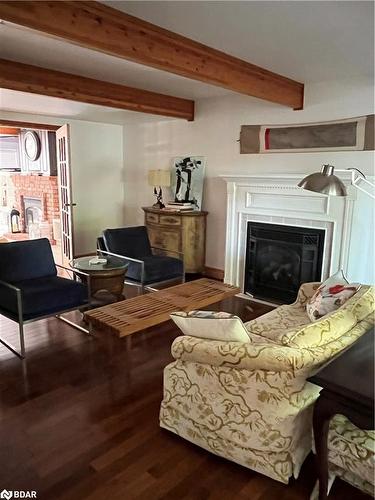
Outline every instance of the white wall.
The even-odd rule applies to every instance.
[[[353,215],[353,223],[352,234],[348,264],[348,277],[351,281],[370,284],[375,284],[375,236],[374,232],[375,224],[375,206],[373,200],[361,192],[357,192],[357,198]]]
[[[0,116],[4,119],[57,125],[69,123],[70,129],[73,202],[77,203],[73,213],[76,255],[93,251],[96,247],[96,238],[103,229],[110,227],[121,227],[124,223],[124,167],[123,144],[123,126],[116,125],[50,117],[39,115],[28,115],[16,113],[2,112]]]
[[[74,209],[74,220],[75,250],[76,254],[86,253],[96,249],[96,239],[105,228],[124,226],[124,172],[123,149],[123,133],[122,126],[108,124],[84,122],[70,122],[71,136],[71,158],[73,201],[78,204]]]
[[[235,95],[198,101],[196,105],[196,118],[194,122],[172,120],[124,126],[126,196],[126,223],[130,225],[143,223],[143,213],[140,207],[153,203],[152,190],[147,184],[147,171],[151,168],[169,168],[174,156],[194,154],[205,156],[207,160],[203,207],[208,212],[206,266],[224,269],[226,213],[226,185],[218,176],[227,173],[295,172],[308,173],[318,170],[323,163],[330,163],[340,168],[354,166],[371,175],[374,169],[373,152],[357,152],[291,153],[248,155],[240,155],[238,141],[241,124],[280,124],[312,122],[347,118],[374,113],[373,83],[367,80],[319,83],[306,86],[305,109],[301,111],[294,111],[284,107],[243,96]],[[360,269],[360,256],[356,255],[351,259],[351,278],[369,281],[367,269]],[[368,227],[366,246],[370,247],[373,222]],[[365,200],[366,210],[371,211],[370,200]],[[353,246],[353,250],[357,254],[358,249]]]

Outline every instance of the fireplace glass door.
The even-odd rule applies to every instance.
[[[320,281],[321,277],[325,230],[250,222],[247,229],[247,245],[244,290],[257,298],[286,303],[294,302],[301,283],[312,281]]]

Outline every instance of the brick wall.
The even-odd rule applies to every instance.
[[[21,212],[21,227],[25,231],[24,206],[23,201],[24,197],[40,198],[42,202],[43,220],[52,225],[53,219],[58,219],[60,215],[58,189],[57,176],[23,175],[15,174],[12,178],[15,194],[15,207]]]

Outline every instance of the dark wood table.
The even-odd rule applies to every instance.
[[[122,259],[115,257],[106,257],[106,263],[92,265],[90,262],[96,255],[89,255],[91,256],[78,257],[70,262],[70,266],[73,270],[82,271],[90,275],[90,294],[93,299],[99,291],[100,292],[104,290],[115,296],[117,301],[124,300],[123,292],[125,275],[128,267],[128,264]],[[85,283],[87,282],[86,277],[81,275],[80,278]]]
[[[319,482],[319,500],[327,499],[328,475],[328,445],[327,440],[330,420],[336,414],[341,414],[348,418],[353,424],[362,429],[369,430],[374,428],[374,326],[360,338],[354,345],[308,380],[313,383],[323,388],[317,401],[314,406],[313,425],[315,439],[317,471]]]

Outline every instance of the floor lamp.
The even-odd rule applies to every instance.
[[[356,168],[340,169],[336,169],[331,165],[327,164],[322,166],[321,171],[309,175],[302,179],[298,184],[298,186],[306,190],[324,194],[326,195],[343,196],[347,196],[347,191],[345,186],[341,180],[333,172],[345,172],[349,170],[351,173],[351,185],[352,185],[359,190],[365,193],[372,198],[375,199],[375,190],[374,192],[375,185],[367,179],[363,173]],[[372,193],[365,189],[364,189],[363,185],[371,187]]]
[[[365,175],[359,170],[355,168],[341,169],[336,169],[331,165],[327,164],[322,166],[321,171],[309,175],[302,179],[298,184],[299,187],[311,191],[327,195],[342,196],[347,196],[347,191],[345,186],[341,180],[335,175],[335,172],[344,172],[351,171],[351,185],[352,185],[359,190],[365,193],[372,198],[375,199],[375,195],[374,190],[375,186],[373,183],[366,179]],[[363,185],[370,186],[372,189],[372,193],[365,189],[364,189]]]

